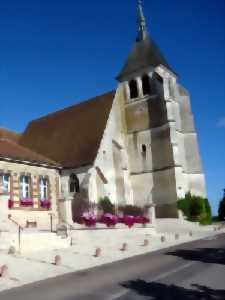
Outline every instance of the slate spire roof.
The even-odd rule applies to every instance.
[[[147,32],[147,28],[144,14],[143,10],[142,1],[140,0],[138,0],[138,23],[139,27],[138,30],[138,34],[137,41],[141,41],[145,40],[148,34]]]
[[[172,71],[172,70],[166,60],[153,40],[149,34],[147,28],[143,10],[142,1],[138,0],[138,35],[135,43],[129,55],[127,60],[118,76],[117,75],[117,80],[122,81],[134,73],[140,71],[144,68],[151,67],[149,66],[156,67],[162,65]]]

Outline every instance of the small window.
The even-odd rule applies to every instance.
[[[131,80],[129,84],[130,92],[130,98],[133,99],[138,97],[138,91],[137,84],[136,80]]]
[[[10,175],[8,174],[3,174],[2,177],[2,192],[5,193],[9,193],[10,191]]]
[[[49,186],[48,179],[42,177],[41,179],[40,177],[39,186],[39,190],[40,200],[47,200],[49,198],[48,195],[49,197],[48,192],[48,188]]]
[[[149,76],[148,75],[144,75],[142,78],[142,85],[143,91],[143,95],[150,95],[151,91],[150,84]]]
[[[20,193],[21,199],[29,199],[31,195],[30,186],[30,181],[31,181],[29,176],[26,176],[24,175],[20,177]]]
[[[146,154],[147,150],[147,148],[145,144],[142,144],[142,154]]]
[[[79,180],[77,176],[75,175],[77,174],[72,174],[70,175],[69,186],[69,192],[72,193],[76,193],[74,192],[79,193],[80,191]]]

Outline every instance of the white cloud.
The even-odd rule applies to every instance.
[[[217,126],[220,127],[225,128],[225,117],[223,117],[217,122]]]

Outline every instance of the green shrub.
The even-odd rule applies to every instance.
[[[211,208],[208,199],[198,196],[192,195],[190,192],[185,195],[185,198],[178,200],[177,207],[182,211],[189,221],[197,221],[201,223],[199,224],[206,225],[211,224],[212,222]]]
[[[185,196],[185,198],[183,198],[179,200],[178,199],[177,205],[178,209],[182,211],[183,213],[187,218],[188,219],[190,219],[191,215],[190,213],[191,211],[191,194],[189,193],[188,192]]]
[[[105,198],[100,198],[99,201],[99,208],[103,210],[104,213],[108,213],[115,214],[115,207],[111,202],[111,200],[107,197],[103,197]]]

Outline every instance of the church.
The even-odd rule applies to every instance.
[[[99,199],[106,196],[116,205],[127,204],[154,207],[156,218],[178,218],[176,201],[188,192],[206,197],[205,181],[188,91],[182,86],[175,72],[164,57],[148,32],[141,1],[138,3],[138,35],[124,65],[116,77],[118,84],[114,90],[31,121],[23,133],[17,134],[5,129],[0,129],[0,191],[1,207],[0,218],[11,217],[24,223],[34,220],[40,228],[45,226],[51,213],[58,221],[73,223],[73,202],[82,195],[91,203],[98,203]]]

